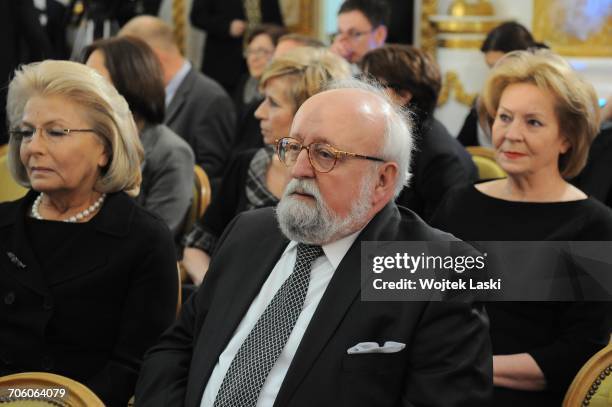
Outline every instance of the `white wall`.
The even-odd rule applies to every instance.
[[[341,4],[342,4],[343,0],[320,0],[320,6],[319,10],[321,11],[321,17],[322,24],[320,24],[320,30],[319,37],[323,40],[327,42],[329,38],[329,34],[335,33],[337,30],[337,13]]]

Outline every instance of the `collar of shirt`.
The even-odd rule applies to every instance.
[[[330,262],[334,270],[336,269],[356,239],[359,234],[362,230],[361,229],[345,237],[331,243],[322,246],[322,248],[328,261]],[[286,252],[293,250],[297,246],[298,242],[292,240],[287,247],[285,251]]]
[[[187,60],[185,60],[182,66],[172,78],[168,84],[165,89],[165,104],[167,108],[169,106],[177,91],[180,85],[183,81],[192,67],[191,63]]]

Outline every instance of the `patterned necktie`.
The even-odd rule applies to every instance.
[[[312,261],[324,254],[321,247],[298,243],[297,248],[297,257],[293,271],[276,293],[253,328],[244,341],[234,358],[224,378],[216,397],[213,407],[255,407],[263,384],[285,345],[302,310],[309,284]]]

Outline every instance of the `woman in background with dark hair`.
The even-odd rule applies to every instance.
[[[161,68],[155,55],[146,43],[135,38],[126,36],[97,41],[85,49],[83,58],[87,65],[95,69],[112,82],[122,96],[127,100],[139,130],[145,154],[142,188],[137,200],[141,205],[160,216],[170,228],[177,242],[185,216],[189,207],[192,195],[194,167],[194,155],[190,147],[184,140],[163,124],[165,109],[165,93]]]
[[[272,58],[277,44],[280,37],[288,32],[284,27],[271,24],[263,24],[254,28],[247,37],[247,46],[244,53],[248,69],[248,73],[244,75],[237,87],[234,95],[234,99],[239,118],[244,109],[252,103],[260,104],[263,97],[259,90],[259,81],[264,70]]]
[[[401,205],[411,209],[425,219],[429,218],[446,192],[452,187],[470,184],[477,179],[477,171],[469,154],[448,132],[444,125],[433,117],[441,85],[441,77],[438,67],[430,56],[417,48],[405,45],[387,45],[368,52],[361,61],[360,66],[363,72],[379,82],[388,89],[396,102],[413,112],[415,135],[415,152],[410,171],[412,176],[409,186],[404,188],[396,202]]]
[[[507,53],[518,50],[526,50],[532,48],[548,48],[544,44],[536,42],[529,30],[519,23],[513,22],[506,22],[496,27],[488,33],[480,49],[484,56],[485,61],[489,68],[493,67],[497,61]],[[465,120],[463,125],[457,137],[460,143],[466,146],[476,146],[480,145],[491,147],[491,143],[485,134],[479,126],[478,117],[475,106],[473,106]]]

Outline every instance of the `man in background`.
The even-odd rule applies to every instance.
[[[232,100],[218,83],[201,73],[196,71],[180,52],[174,38],[172,28],[161,19],[150,16],[139,16],[129,21],[121,30],[119,35],[132,35],[145,41],[154,51],[161,63],[166,89],[166,109],[165,124],[187,141],[194,151],[197,164],[203,167],[210,179],[213,193],[219,184],[227,161],[230,155],[235,133],[236,119],[235,109]]]
[[[387,35],[390,16],[390,7],[386,0],[346,0],[340,7],[337,18],[338,30],[334,37],[331,50],[344,58],[348,61],[354,64],[358,63],[368,51],[384,45]]]

